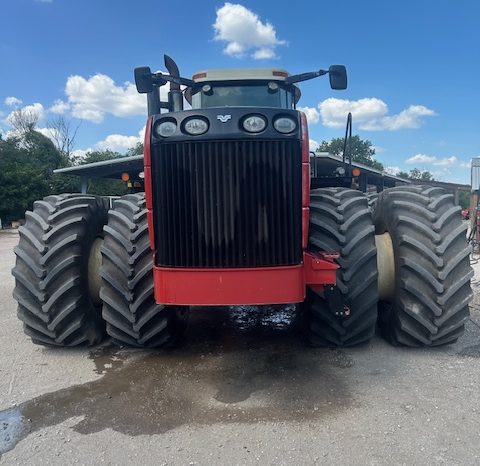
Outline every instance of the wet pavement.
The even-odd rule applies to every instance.
[[[465,335],[456,345],[432,350],[393,348],[379,338],[364,346],[346,350],[313,349],[305,346],[297,326],[295,307],[245,307],[192,310],[187,333],[181,347],[168,351],[146,351],[118,347],[108,340],[94,349],[51,349],[35,346],[23,335],[11,295],[14,280],[9,276],[16,236],[0,234],[0,318],[0,464],[96,464],[103,462],[110,464],[332,464],[478,464],[480,460],[480,410],[478,388],[480,381],[480,298],[476,298]]]
[[[243,423],[317,420],[340,408],[348,409],[351,397],[336,375],[335,369],[350,368],[355,363],[343,350],[308,349],[302,344],[294,323],[295,307],[262,308],[244,307],[216,310],[213,319],[210,311],[193,310],[184,344],[175,350],[149,352],[118,347],[110,342],[89,352],[89,357],[95,364],[95,372],[103,377],[94,381],[41,395],[0,413],[0,420],[3,424],[3,442],[0,441],[0,453],[9,450],[24,437],[42,428],[57,425],[72,417],[82,416],[83,420],[73,427],[76,432],[88,434],[109,428],[128,435],[159,434],[186,424]],[[268,403],[254,401],[259,394],[268,399]]]

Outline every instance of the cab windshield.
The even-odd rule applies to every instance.
[[[269,86],[269,82],[265,82],[248,84],[237,81],[228,83],[205,83],[197,90],[192,95],[192,108],[196,109],[213,107],[238,106],[284,108],[288,109],[293,108],[293,104],[292,93],[274,83]]]

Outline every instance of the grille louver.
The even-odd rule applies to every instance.
[[[164,143],[154,146],[152,161],[155,230],[157,251],[156,256],[157,265],[173,267],[254,267],[298,264],[301,259],[301,158],[299,141],[287,140],[239,140],[233,141],[207,141]]]

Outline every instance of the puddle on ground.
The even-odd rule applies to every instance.
[[[12,408],[0,412],[0,458],[2,453],[11,449],[25,436],[29,433],[29,427],[28,423],[22,415],[20,410],[17,408]]]
[[[97,373],[103,376],[98,380],[41,395],[14,408],[0,413],[0,425],[4,433],[0,433],[0,454],[13,448],[17,442],[29,434],[45,427],[59,424],[70,418],[79,416],[84,418],[72,428],[77,432],[87,434],[109,428],[129,435],[160,434],[186,424],[209,425],[216,423],[250,423],[276,421],[306,421],[325,417],[341,409],[347,409],[353,402],[347,388],[348,373],[344,370],[354,365],[351,357],[342,350],[314,349],[306,348],[296,333],[294,323],[295,310],[241,307],[192,312],[184,345],[176,350],[148,352],[112,346],[100,347],[90,353]]]

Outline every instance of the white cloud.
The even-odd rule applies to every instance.
[[[118,117],[126,117],[138,115],[146,116],[147,108],[146,96],[138,93],[134,84],[126,82],[122,85],[117,85],[111,77],[103,74],[97,74],[89,78],[77,75],[71,76],[67,79],[65,90],[67,100],[56,99],[47,111],[39,102],[22,108],[25,112],[33,112],[40,120],[45,117],[47,112],[61,115],[69,112],[71,116],[100,124],[108,113]],[[11,124],[14,112],[20,108],[21,100],[11,96],[5,99],[5,104],[15,109],[6,117],[6,123]],[[160,97],[162,101],[166,101],[170,84],[160,87]],[[190,105],[185,105],[186,109]]]
[[[383,147],[375,145],[372,146],[372,147],[375,151],[376,154],[382,153],[386,151],[387,150]]]
[[[18,131],[14,130],[2,130],[2,137],[5,139],[20,137],[21,135]]]
[[[140,143],[140,138],[136,136],[129,136],[117,134],[112,134],[107,136],[104,140],[100,141],[95,144],[95,147],[101,150],[110,150],[114,151],[123,152],[135,146],[139,141]]]
[[[54,142],[55,142],[55,137],[56,133],[58,134],[55,129],[51,128],[43,127],[38,127],[34,130],[42,134],[50,139]]]
[[[391,116],[386,116],[382,118],[368,122],[363,125],[362,129],[374,131],[383,130],[395,131],[396,130],[407,128],[413,129],[418,128],[422,125],[422,121],[421,117],[430,116],[434,116],[436,112],[421,105],[412,105],[398,114]]]
[[[345,126],[348,113],[351,112],[353,117],[353,121],[359,124],[378,118],[388,113],[388,107],[382,100],[375,98],[364,98],[357,101],[352,101],[343,99],[329,98],[319,104],[320,115],[325,126],[333,128],[339,128]]]
[[[448,157],[436,160],[433,164],[433,165],[440,166],[447,166],[456,165],[458,162],[458,158],[455,156],[450,156],[452,157]]]
[[[315,152],[318,148],[320,144],[315,140],[311,139],[309,141],[309,150]]]
[[[313,107],[298,107],[298,111],[299,110],[305,113],[307,120],[309,124],[314,124],[318,123],[320,116],[320,115],[317,109]]]
[[[401,169],[400,167],[396,166],[386,166],[383,171],[388,174],[391,175],[397,176],[400,173]]]
[[[5,105],[6,105],[10,107],[16,107],[20,106],[23,102],[19,99],[13,96],[7,96],[4,101]]]
[[[45,114],[45,109],[42,104],[37,102],[33,104],[29,105],[13,110],[6,118],[6,122],[11,125],[14,121],[18,111],[23,114],[27,117],[31,117],[33,119],[40,121],[44,118]]]
[[[427,155],[425,154],[417,154],[404,161],[408,164],[423,163],[428,163],[426,164],[433,163],[436,159],[436,157]]]
[[[357,100],[350,100],[333,98],[329,98],[319,103],[320,116],[324,125],[332,128],[340,128],[345,126],[348,113],[352,113],[354,123],[362,130],[376,131],[383,130],[393,131],[406,128],[417,128],[421,126],[423,117],[436,115],[434,111],[422,105],[412,105],[399,113],[394,115],[388,115],[388,107],[386,103],[380,99],[376,98],[364,98]]]
[[[109,150],[119,152],[124,152],[131,148],[135,147],[138,143],[143,141],[145,129],[144,127],[139,131],[138,136],[131,136],[116,134],[112,134],[107,136],[104,140],[100,141],[95,144],[95,148],[101,150]]]
[[[213,26],[215,33],[214,39],[228,43],[223,50],[225,54],[233,56],[240,57],[248,53],[255,59],[271,59],[276,57],[275,50],[276,46],[285,44],[286,42],[277,38],[276,32],[274,26],[268,22],[262,22],[258,15],[252,11],[239,4],[226,3],[221,8],[217,10],[216,20]]]
[[[103,121],[105,114],[109,113],[118,117],[124,117],[136,115],[142,115],[146,113],[146,95],[138,94],[134,84],[127,82],[122,86],[117,86],[111,77],[103,74],[97,74],[87,79],[77,75],[69,77],[67,81],[65,91],[68,97],[68,102],[71,106],[73,116],[94,122],[99,123]]]
[[[48,110],[53,113],[58,114],[63,114],[67,112],[70,108],[70,105],[66,102],[63,101],[59,99],[56,99],[53,104]]]
[[[405,164],[406,163],[410,165],[418,164],[416,165],[425,164],[440,167],[451,167],[470,168],[470,162],[466,162],[461,160],[456,156],[452,156],[440,158],[435,156],[423,154],[417,154],[405,160]]]
[[[253,58],[257,60],[266,59],[272,59],[276,57],[275,51],[273,49],[265,47],[262,47],[254,52],[252,55]]]
[[[80,159],[84,159],[87,154],[88,153],[93,151],[93,149],[89,148],[85,149],[77,149],[72,151],[71,154],[73,157],[73,158],[78,160]]]

